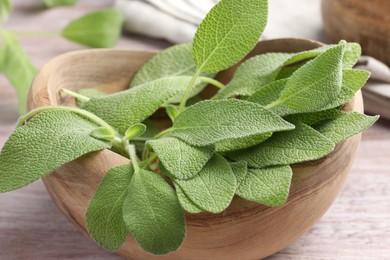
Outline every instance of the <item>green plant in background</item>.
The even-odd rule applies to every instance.
[[[76,98],[78,107],[51,106],[36,109],[21,118],[18,126],[5,145],[0,155],[0,192],[7,192],[24,186],[49,174],[58,167],[87,153],[105,149],[110,149],[130,159],[131,164],[118,166],[108,171],[91,202],[86,216],[89,233],[96,242],[107,250],[116,251],[130,232],[143,249],[154,254],[164,254],[177,250],[185,238],[185,211],[196,214],[202,212],[221,213],[228,207],[235,195],[251,201],[274,207],[283,205],[288,197],[293,172],[290,165],[321,158],[332,152],[337,144],[371,126],[379,118],[353,112],[343,112],[341,109],[365,83],[369,76],[369,72],[352,69],[360,54],[360,45],[344,42],[299,53],[270,53],[255,56],[239,66],[232,80],[226,86],[212,78],[214,74],[230,67],[245,57],[256,44],[266,24],[267,0],[222,0],[209,13],[200,26],[192,43],[174,46],[151,58],[136,74],[128,90],[109,95],[88,89],[75,93],[69,90],[62,91]],[[160,132],[149,117],[163,107],[172,121],[172,126]],[[205,87],[207,82],[221,89],[209,101],[195,96]]]
[[[113,9],[107,9],[85,15],[69,23],[60,33],[30,32],[15,32],[8,30],[3,26],[0,26],[0,70],[8,79],[15,88],[19,101],[19,110],[21,114],[26,113],[26,106],[29,89],[37,70],[17,39],[18,34],[37,37],[48,35],[61,35],[67,39],[80,44],[94,48],[107,48],[115,46],[116,42],[120,37],[123,19],[120,13]],[[9,0],[0,0],[0,22],[4,22],[12,10],[12,2]],[[43,0],[48,7],[53,7],[65,5],[72,5],[78,1],[75,0]]]

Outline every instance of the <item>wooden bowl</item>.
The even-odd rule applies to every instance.
[[[322,0],[322,14],[325,31],[330,38],[336,41],[343,39],[360,43],[364,54],[372,56],[390,65],[390,1],[386,0]]]
[[[289,198],[285,206],[274,208],[260,205],[236,198],[225,212],[216,215],[205,213],[195,215],[187,214],[187,235],[184,243],[178,251],[164,256],[155,257],[143,251],[129,235],[122,247],[118,250],[118,254],[134,259],[222,259],[260,259],[275,253],[289,245],[312,227],[326,211],[335,199],[341,189],[353,162],[360,140],[359,134],[338,145],[332,154],[320,160],[293,166],[294,174]],[[61,99],[57,91],[63,87],[75,90],[87,87],[93,87],[110,93],[127,88],[133,75],[154,53],[123,50],[86,50],[67,54],[57,57],[42,68],[34,81],[29,98],[29,109],[47,105],[59,105],[70,101]],[[127,163],[127,159],[108,150],[92,153],[65,165],[43,179],[46,187],[53,200],[64,215],[87,236],[85,214],[90,201],[99,183],[107,171],[114,166]],[[269,52],[295,52],[312,49],[321,45],[317,42],[299,39],[280,39],[260,42],[249,56]],[[362,111],[362,96],[359,92],[347,106],[346,110]],[[230,79],[235,67],[219,74],[219,79],[226,82]]]

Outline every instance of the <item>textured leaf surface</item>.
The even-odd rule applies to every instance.
[[[114,251],[118,249],[127,237],[128,233],[125,223],[123,221],[122,207],[125,200],[133,173],[133,168],[129,165],[123,165],[110,169],[104,178],[101,182],[91,202],[87,211],[86,218],[88,231],[92,238],[101,246],[107,250]]]
[[[74,42],[94,48],[107,48],[114,47],[120,36],[123,22],[123,18],[120,12],[114,9],[108,9],[90,13],[69,23],[62,31],[62,36]]]
[[[76,0],[43,0],[46,5],[46,6],[50,7],[63,6],[69,6],[73,5],[78,1]]]
[[[284,204],[287,199],[289,193],[291,182],[293,172],[290,166],[275,166],[261,169],[250,169],[244,180],[238,188],[236,192],[237,195],[247,200],[259,203],[264,205],[271,206],[280,206]]]
[[[342,80],[342,58],[344,53],[345,47],[343,44],[330,49],[313,60],[308,62],[294,73],[288,80],[285,88],[282,92],[278,101],[289,108],[301,111],[302,112],[311,112],[320,109],[332,100],[336,99],[341,90]]]
[[[238,62],[253,49],[264,29],[267,22],[268,5],[266,0],[232,0],[228,1],[221,1],[209,12],[197,30],[193,43],[193,54],[195,62],[201,71],[214,73],[225,69]]]
[[[127,195],[123,207],[123,219],[128,229],[132,234],[134,238],[144,250],[154,254],[165,254],[177,250],[183,242],[185,235],[185,223],[184,212],[179,202],[175,192],[165,181],[162,177],[152,172],[141,170],[133,175]]]
[[[335,109],[328,109],[330,110],[325,110],[317,112],[305,113],[296,114],[290,115],[285,117],[286,120],[293,123],[296,122],[300,122],[311,126],[327,119],[332,119],[342,114],[341,110]]]
[[[148,142],[152,147],[157,154],[165,168],[177,179],[188,179],[194,177],[203,167],[212,156],[214,152],[213,148],[209,147],[194,147],[178,139],[170,137],[154,140]]]
[[[93,98],[89,101],[82,104],[82,108],[94,113],[111,125],[117,128],[120,132],[124,133],[129,126],[143,121],[151,115],[162,105],[169,99],[178,93],[184,91],[191,77],[183,76],[178,77],[171,77],[163,78],[120,92],[106,96]]]
[[[307,161],[318,159],[332,152],[335,146],[333,142],[312,128],[302,123],[296,123],[296,129],[289,131],[274,134],[270,139],[259,145],[243,150],[231,153],[228,156],[236,161],[242,160],[247,162],[249,166],[259,168],[276,165],[285,165]]]
[[[348,43],[347,48],[345,52],[345,54],[343,58],[343,68],[345,69],[349,69],[353,67],[357,62],[361,55],[361,46],[357,43],[351,42],[353,43]]]
[[[329,104],[324,107],[323,109],[333,108],[341,106],[349,102],[360,88],[364,85],[370,76],[370,74],[368,71],[360,70],[343,70],[342,82],[342,86],[341,91],[337,98]]]
[[[175,184],[176,192],[179,202],[184,210],[190,213],[195,214],[203,212],[205,210],[203,210],[199,207],[191,200],[189,198],[182,189],[181,189],[179,185]]]
[[[219,93],[215,97],[220,99],[224,98],[228,98],[234,96],[250,96],[262,87],[268,84],[276,78],[281,67],[291,56],[291,54],[283,53],[268,53],[266,54],[258,55],[253,57],[249,59],[239,66],[234,74],[233,78],[226,87],[219,91]]]
[[[369,116],[362,114],[354,112],[350,112],[348,113],[342,113],[333,119],[327,120],[320,123],[314,126],[320,133],[334,142],[338,143],[348,138],[365,130],[375,123],[378,120],[379,116]]]
[[[18,96],[19,106],[19,112],[22,114],[26,112],[26,106],[28,93],[32,82],[35,76],[37,70],[36,69],[27,55],[14,35],[10,32],[4,30],[0,30],[0,37],[3,38],[5,51],[3,52],[5,55],[2,68],[3,72],[8,79],[15,88]]]
[[[174,180],[175,184],[178,185],[191,201],[200,208],[208,212],[217,213],[221,212],[228,207],[235,193],[237,183],[233,172],[228,162],[222,156],[215,154],[209,161],[201,171],[193,178],[189,180]]]
[[[349,69],[353,67],[355,65],[359,58],[361,54],[361,49],[359,44],[357,43],[348,43],[344,41],[340,41],[339,45],[340,44],[345,44],[346,46],[345,52],[343,58],[343,68],[345,69]],[[289,59],[284,65],[289,65],[306,60],[309,60],[316,57],[326,51],[337,46],[338,45],[332,44],[331,45],[327,45],[311,50],[301,52],[296,54]]]
[[[237,185],[237,189],[245,179],[247,174],[248,174],[248,170],[247,163],[244,161],[240,161],[238,162],[230,163],[231,168],[236,178]]]
[[[187,43],[185,44],[175,45],[157,54],[145,63],[133,78],[130,86],[133,87],[164,77],[179,76],[192,76],[196,73],[197,68],[192,56],[192,43]],[[191,97],[199,93],[207,84],[205,83],[199,83],[194,88],[190,96]],[[174,97],[167,102],[171,103],[180,103],[182,95],[179,95]],[[202,73],[201,76],[213,77],[215,74],[210,74]]]
[[[174,130],[172,136],[179,138],[186,142],[196,146],[206,146],[223,140],[235,138],[241,138],[251,136],[258,134],[265,133],[288,130],[295,127],[275,114],[269,111],[257,104],[245,101],[233,99],[225,99],[227,100],[203,101],[198,103],[188,108],[177,117],[173,125]]]
[[[75,114],[68,111],[48,111],[38,114],[25,125],[17,128],[5,144],[0,154],[0,192],[6,192],[20,188],[37,180],[50,173],[62,165],[90,152],[110,148],[109,144],[91,137],[90,134],[97,126]]]
[[[246,137],[233,139],[227,139],[216,143],[215,146],[215,150],[218,152],[226,152],[247,148],[256,145],[263,142],[273,135],[271,134],[273,133],[260,133],[262,134],[257,134]]]
[[[284,89],[285,88],[287,83],[287,79],[282,79],[270,83],[265,86],[248,98],[247,101],[252,102],[265,106],[272,103],[279,99],[280,94]]]

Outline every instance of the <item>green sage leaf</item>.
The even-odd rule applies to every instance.
[[[112,126],[117,128],[122,134],[126,131],[129,125],[137,124],[143,121],[151,115],[168,100],[179,92],[183,92],[188,84],[191,77],[183,76],[178,77],[168,77],[159,79],[124,91],[101,97],[91,98],[91,100],[82,104],[82,108],[96,114]]]
[[[333,119],[326,120],[314,126],[314,128],[326,137],[336,143],[338,143],[348,138],[365,130],[375,123],[378,120],[379,116],[369,116],[362,114],[354,112],[348,112],[339,114]]]
[[[305,113],[295,114],[289,115],[285,117],[286,120],[292,123],[296,122],[300,122],[308,125],[311,126],[315,125],[315,124],[328,119],[333,119],[337,117],[343,113],[340,110],[336,109],[328,109],[330,110],[325,110],[317,112]]]
[[[263,142],[272,136],[272,132],[268,133],[264,133],[252,135],[247,137],[239,138],[228,139],[220,141],[215,144],[215,150],[218,152],[226,152],[247,148],[256,145]]]
[[[233,172],[228,162],[222,156],[215,154],[198,174],[194,178],[187,180],[183,180],[173,179],[175,185],[179,186],[191,201],[200,208],[208,212],[217,213],[221,212],[229,206],[235,192],[237,183]]]
[[[19,112],[22,114],[26,112],[27,97],[29,92],[30,86],[35,76],[37,71],[35,67],[26,53],[21,46],[16,37],[12,33],[5,30],[0,29],[0,36],[3,40],[4,44],[4,57],[2,70],[5,75],[14,87],[15,87],[19,102]]]
[[[185,223],[184,212],[179,202],[175,192],[162,177],[152,172],[146,171],[141,169],[140,172],[133,175],[125,201],[123,205],[123,219],[128,229],[132,234],[134,238],[143,249],[149,252],[157,255],[175,251],[179,248],[183,241],[185,236]]]
[[[130,86],[133,87],[164,77],[181,76],[193,76],[196,72],[197,68],[192,56],[192,44],[190,43],[175,45],[157,54],[141,67],[132,80]],[[201,92],[207,84],[205,83],[199,82],[193,89],[190,95],[191,98]],[[169,100],[168,103],[178,103],[181,101],[182,95],[177,95]],[[215,74],[205,73],[201,73],[201,76],[214,77]]]
[[[244,161],[240,161],[238,162],[230,163],[231,168],[236,178],[237,184],[237,186],[236,191],[238,188],[245,179],[247,174],[248,174],[248,166],[246,162]]]
[[[158,155],[161,161],[164,166],[175,178],[180,179],[189,179],[195,176],[203,167],[212,156],[214,152],[213,148],[209,147],[194,147],[178,139],[170,137],[160,139],[148,141],[148,143]]]
[[[258,55],[251,58],[246,61],[238,67],[236,71],[232,80],[221,90],[216,94],[215,98],[221,99],[236,96],[249,96],[258,91],[261,87],[266,85],[273,81],[277,76],[280,69],[286,61],[290,58],[292,54],[282,53],[268,53],[266,54]]]
[[[110,129],[109,129],[105,127],[100,127],[95,129],[91,132],[90,136],[97,139],[110,142],[114,140],[115,136]]]
[[[284,89],[275,105],[282,104],[289,108],[304,112],[312,112],[320,109],[336,98],[340,92],[342,83],[342,59],[345,49],[345,45],[339,45],[328,50],[313,60],[308,62],[294,73],[288,80]]]
[[[197,146],[207,146],[227,139],[248,137],[254,135],[280,131],[291,130],[294,126],[268,110],[257,104],[245,101],[233,99],[227,99],[225,100],[208,100],[200,102],[188,108],[177,117],[174,122],[172,136],[176,137],[190,144]]]
[[[184,210],[192,214],[197,214],[203,212],[204,210],[197,206],[185,193],[176,183],[175,185],[176,193],[180,204]]]
[[[6,192],[20,188],[33,182],[41,178],[50,173],[62,165],[90,152],[96,151],[112,147],[108,142],[101,141],[90,136],[90,133],[98,127],[92,123],[73,113],[68,111],[47,111],[38,114],[25,125],[18,127],[5,144],[0,154],[0,192]]]
[[[267,0],[232,0],[228,1],[224,0],[214,6],[200,25],[194,38],[193,45],[193,56],[199,70],[205,72],[215,73],[223,70],[238,62],[254,48],[267,23],[267,19],[268,5]],[[236,41],[240,39],[239,45]]]
[[[144,134],[146,130],[147,127],[144,124],[138,123],[131,126],[126,130],[125,135],[126,139],[129,140],[140,136]]]
[[[46,5],[46,6],[50,7],[65,6],[70,6],[74,5],[77,1],[78,0],[43,0]]]
[[[109,48],[115,46],[121,34],[123,18],[120,12],[114,9],[107,9],[91,13],[86,15],[73,21],[66,26],[62,31],[62,36],[71,41],[94,48]]]
[[[342,82],[342,86],[341,91],[337,98],[331,102],[323,108],[321,109],[328,109],[338,107],[343,105],[349,102],[360,88],[363,87],[366,82],[370,76],[370,72],[362,70],[352,70],[348,69],[350,70],[343,70]]]
[[[115,167],[108,171],[106,175],[100,184],[87,210],[86,219],[88,231],[92,238],[101,246],[107,250],[114,251],[120,247],[126,238],[128,234],[126,226],[123,220],[122,208],[125,200],[133,173],[133,169],[129,164]]]
[[[286,201],[288,197],[289,192],[293,173],[290,166],[274,166],[270,167],[261,169],[249,169],[248,173],[245,178],[241,183],[236,192],[237,195],[247,200],[259,203],[268,206],[272,206],[274,207],[283,205]]]
[[[297,122],[295,130],[277,133],[276,133],[268,140],[256,146],[247,149],[234,152],[228,154],[228,157],[236,161],[246,161],[250,167],[261,168],[276,165],[285,165],[318,159],[332,152],[335,146],[333,142],[314,129],[302,123]]]

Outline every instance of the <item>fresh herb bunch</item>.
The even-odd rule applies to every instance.
[[[192,213],[209,212],[218,214],[227,208],[235,195],[254,202],[273,207],[283,205],[288,197],[293,171],[289,165],[321,158],[332,152],[337,144],[371,126],[379,118],[353,112],[344,112],[340,110],[368,80],[369,72],[352,69],[360,54],[359,44],[345,42],[299,53],[269,53],[253,57],[239,66],[232,79],[226,86],[212,78],[217,72],[227,69],[241,60],[254,48],[266,24],[267,0],[222,0],[209,13],[200,26],[192,43],[172,47],[151,58],[133,78],[130,89],[110,95],[87,89],[77,93],[67,90],[62,90],[77,99],[79,108],[56,106],[38,108],[22,117],[16,130],[6,143],[0,156],[0,192],[7,192],[24,186],[50,173],[58,167],[87,153],[109,148],[131,160],[131,164],[118,166],[107,172],[90,204],[86,217],[88,230],[93,239],[107,250],[114,251],[120,247],[129,232],[145,251],[155,254],[163,254],[177,250],[185,238],[185,211]],[[163,106],[172,121],[172,127],[158,132],[149,117]],[[209,100],[201,100],[196,96],[209,83],[222,89]]]
[[[15,88],[19,99],[19,110],[21,114],[26,113],[26,106],[29,89],[37,70],[17,39],[17,36],[45,37],[50,36],[61,36],[71,41],[93,48],[105,48],[114,47],[121,34],[121,30],[123,22],[123,17],[117,10],[111,9],[100,10],[83,16],[71,22],[60,32],[22,32],[12,31],[5,28],[2,23],[7,20],[8,16],[12,10],[12,0],[0,0],[0,72],[4,74]],[[43,0],[48,7],[55,7],[65,5],[72,5],[76,3],[76,0]]]

